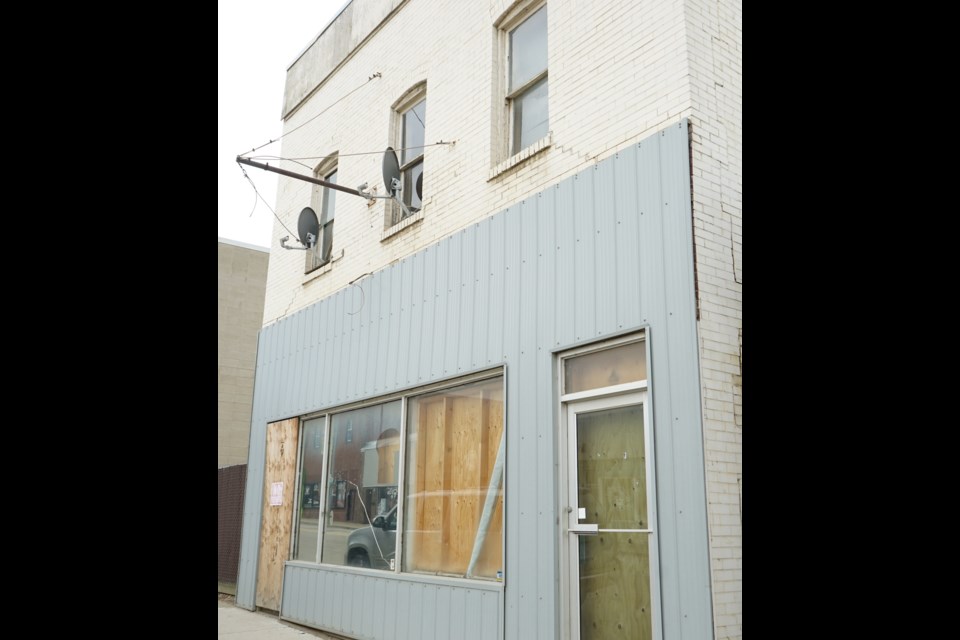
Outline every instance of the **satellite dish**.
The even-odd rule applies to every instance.
[[[309,207],[305,207],[301,212],[298,219],[298,234],[301,244],[311,247],[316,245],[319,232],[319,224],[318,219],[313,209]]]
[[[418,176],[415,187],[416,192],[418,199],[422,202],[423,197],[422,196],[422,181],[423,173],[421,172]]]
[[[395,182],[398,184],[401,176],[397,155],[392,147],[388,147],[384,153],[382,166],[383,178],[387,193],[392,194],[396,191]]]

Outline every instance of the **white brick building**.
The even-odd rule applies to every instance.
[[[468,627],[475,638],[741,637],[741,6],[740,1],[536,0],[353,0],[287,71],[281,147],[252,160],[353,188],[365,183],[383,196],[382,149],[399,149],[408,203],[422,168],[422,203],[403,220],[396,203],[330,191],[293,178],[280,178],[276,210],[286,227],[275,223],[270,257],[253,422],[263,441],[251,454],[238,604],[278,610],[286,618],[353,637],[460,637],[456,620],[442,621],[476,600],[497,623]],[[428,467],[416,452],[413,406],[426,406],[418,393],[489,378],[503,381],[501,430],[506,453],[501,477],[492,465],[496,448],[480,453],[485,488],[500,479],[501,578],[488,583],[455,558],[431,567],[417,541],[424,512],[410,479]],[[586,499],[572,495],[588,473],[571,446],[592,408],[614,411],[626,397],[647,411],[638,428],[657,463],[644,485],[643,526],[599,526],[600,536],[582,535],[566,509]],[[339,417],[397,401],[399,457],[392,481],[350,480]],[[384,487],[394,486],[382,505],[397,505],[396,558],[382,568],[352,568],[330,541],[381,510],[372,505],[333,507],[341,498],[380,496]],[[597,539],[622,544],[615,531],[649,540],[642,584],[623,587],[643,605],[621,603],[586,578],[627,569],[587,565]],[[609,385],[573,392],[567,368],[579,355],[635,340],[644,345],[643,383],[613,384],[623,372],[611,365]],[[334,613],[319,603],[347,584],[360,595],[389,600],[381,612]],[[295,246],[299,212],[309,205],[322,227],[316,249],[310,252],[281,249],[282,236]],[[292,485],[297,508],[270,522],[275,510],[265,496],[273,466]],[[300,450],[284,472],[268,435],[283,422]],[[303,497],[320,493],[315,555],[300,556],[310,519]],[[315,422],[322,480],[310,486],[305,438]],[[438,621],[429,633],[400,612],[407,605]],[[473,553],[476,557],[488,526],[479,500]],[[364,451],[384,451],[386,425]],[[447,496],[463,491],[446,476],[438,485]],[[456,536],[437,523],[446,547],[459,545]],[[280,551],[266,559],[265,544],[280,535]],[[636,620],[617,621],[618,611],[642,610]],[[611,629],[591,629],[589,620],[614,622]],[[442,427],[461,434],[458,418]]]

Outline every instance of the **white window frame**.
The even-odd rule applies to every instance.
[[[393,147],[397,152],[398,163],[400,161],[401,181],[405,182],[402,175],[419,163],[423,163],[425,169],[425,149],[421,149],[421,153],[404,163],[402,161],[402,155],[404,131],[404,115],[422,101],[427,100],[427,81],[420,81],[406,91],[391,107],[390,137]],[[384,223],[384,238],[408,226],[411,221],[422,219],[425,202],[421,201],[420,207],[416,210],[412,210],[409,216],[397,203],[391,200],[386,200]],[[401,196],[409,208],[412,200],[405,187]],[[426,127],[424,122],[424,143],[426,145]]]
[[[488,179],[492,179],[516,165],[549,147],[552,142],[552,133],[549,129],[546,135],[523,148],[514,150],[514,101],[537,83],[547,77],[549,87],[549,33],[548,37],[548,63],[545,69],[519,87],[510,88],[510,73],[511,65],[510,34],[530,17],[548,4],[545,0],[520,0],[503,13],[493,24],[497,31],[495,58],[498,62],[494,91],[497,101],[501,102],[502,108],[494,110],[493,126],[491,148],[493,152],[493,166]]]
[[[312,189],[311,200],[311,206],[317,215],[319,226],[318,236],[314,247],[306,251],[305,269],[304,273],[309,274],[333,262],[334,253],[332,243],[334,223],[336,218],[336,204],[334,204],[333,220],[328,220],[329,212],[327,206],[331,189],[314,184]],[[327,181],[329,177],[335,172],[339,173],[338,160],[338,151],[329,155],[316,166],[313,173],[316,178]],[[323,251],[328,233],[331,239],[329,256],[324,257]]]

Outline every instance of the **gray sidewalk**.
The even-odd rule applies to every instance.
[[[233,597],[218,593],[218,640],[308,640],[315,638],[330,640],[341,640],[336,636],[329,635],[319,631],[280,620],[278,616],[262,612],[252,612],[235,606]]]

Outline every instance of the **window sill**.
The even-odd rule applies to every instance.
[[[332,257],[330,261],[325,265],[309,273],[303,275],[302,281],[302,285],[305,285],[310,282],[331,271],[334,263],[343,258],[345,250],[342,249],[339,255]]]
[[[423,219],[424,209],[422,208],[417,213],[402,220],[398,223],[387,228],[382,231],[380,241],[383,242],[407,228],[420,221]]]
[[[548,132],[548,134],[511,157],[493,167],[490,172],[487,179],[488,182],[519,165],[548,148],[552,145],[552,132]]]

